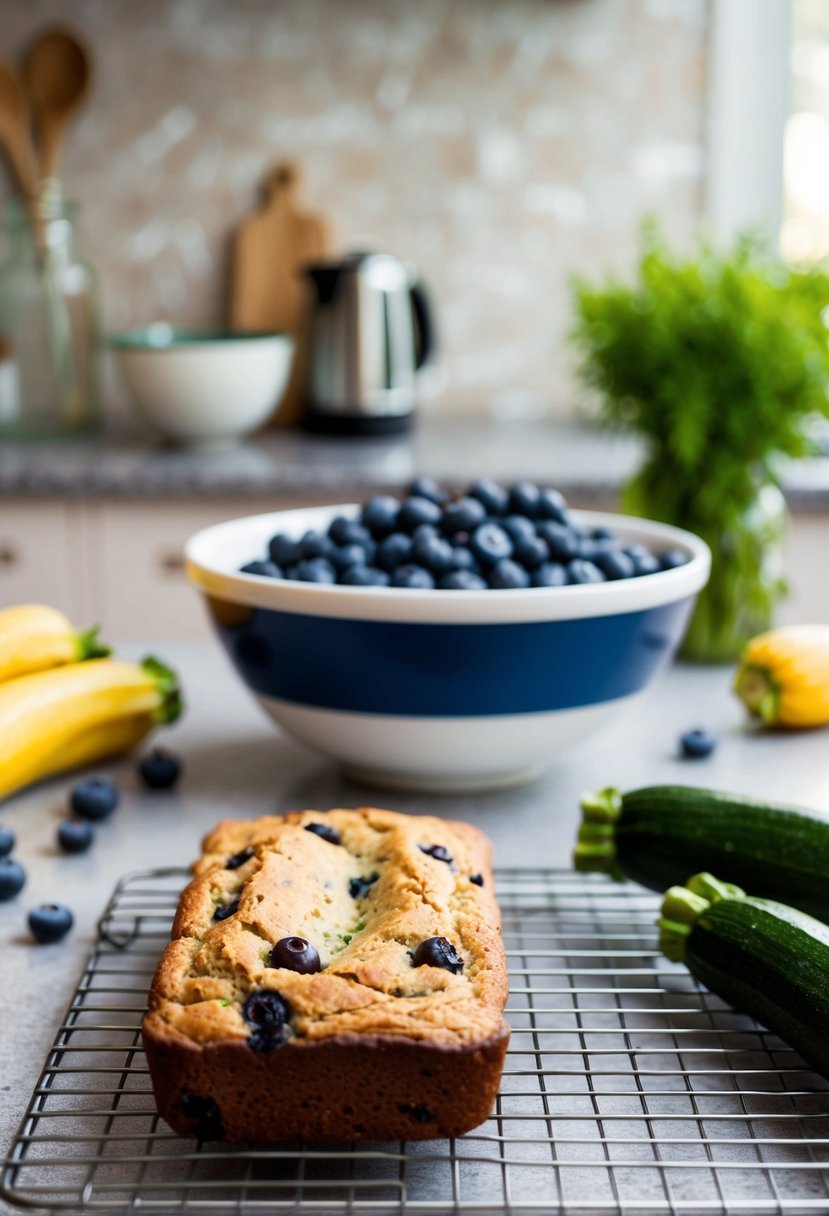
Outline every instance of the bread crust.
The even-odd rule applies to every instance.
[[[508,981],[487,838],[471,825],[368,808],[321,813],[309,811],[248,821],[225,821],[209,834],[179,904],[171,941],[157,967],[143,1029],[144,1044],[160,1114],[179,1134],[232,1141],[423,1139],[459,1135],[482,1122],[492,1111],[510,1033],[503,1019]],[[244,1016],[247,996],[262,989],[280,994],[291,1014],[272,1050],[252,1050],[252,1025]],[[321,952],[322,970],[308,975],[269,965],[273,942],[292,933],[309,939]],[[453,943],[464,966],[458,975],[437,966],[414,966],[412,952],[425,937],[443,936]],[[337,844],[308,829],[312,824],[334,832]]]

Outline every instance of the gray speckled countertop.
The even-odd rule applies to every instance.
[[[533,420],[433,414],[423,418],[409,436],[380,439],[327,438],[290,430],[271,431],[239,447],[221,451],[184,451],[155,446],[144,434],[127,429],[112,429],[98,439],[61,444],[0,444],[0,498],[167,498],[171,499],[275,496],[285,498],[337,499],[400,486],[417,473],[427,472],[454,485],[482,475],[510,480],[519,475],[557,485],[573,500],[594,503],[614,503],[621,484],[633,473],[642,452],[637,440],[555,420]],[[797,509],[829,509],[829,455],[785,465],[782,482],[791,505]]]
[[[371,801],[408,811],[472,819],[492,837],[499,865],[568,865],[582,790],[613,782],[624,788],[667,781],[703,784],[814,806],[829,806],[829,756],[825,732],[762,736],[745,728],[740,706],[729,693],[730,669],[675,666],[605,734],[565,755],[541,782],[506,791],[448,797],[383,793],[346,782],[331,765],[277,733],[241,688],[216,646],[190,644],[161,648],[161,653],[181,671],[190,709],[168,740],[184,757],[186,773],[179,792],[153,796],[139,790],[129,761],[104,767],[122,787],[122,803],[112,819],[99,827],[92,851],[74,858],[58,853],[53,838],[64,809],[69,779],[57,779],[14,798],[2,807],[2,821],[18,835],[17,855],[28,869],[29,883],[19,898],[0,905],[0,956],[3,962],[0,990],[0,1152],[2,1158],[25,1109],[45,1055],[94,941],[96,921],[116,881],[126,872],[153,866],[186,865],[196,854],[200,837],[221,818],[278,812],[289,808],[351,806]],[[73,906],[76,928],[61,945],[34,947],[24,927],[27,907],[56,898]],[[720,733],[720,747],[710,760],[692,764],[676,759],[675,742],[680,731],[700,722]]]

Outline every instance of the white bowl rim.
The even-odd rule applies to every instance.
[[[572,511],[573,519],[589,527],[610,526],[625,542],[635,541],[660,548],[679,547],[691,558],[684,566],[636,578],[595,584],[507,590],[449,591],[314,584],[239,573],[238,566],[263,555],[268,537],[281,530],[299,536],[309,529],[324,527],[336,515],[356,515],[360,504],[347,504],[301,508],[238,518],[204,528],[190,538],[185,549],[187,575],[192,584],[207,595],[242,605],[304,615],[393,622],[492,624],[559,620],[636,612],[678,602],[696,594],[706,584],[710,569],[710,549],[700,537],[671,525],[607,512]]]

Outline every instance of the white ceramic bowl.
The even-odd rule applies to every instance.
[[[672,657],[681,640],[697,593],[707,581],[711,556],[705,543],[690,533],[655,522],[593,512],[572,512],[576,521],[590,527],[609,524],[625,542],[640,542],[657,551],[677,546],[690,557],[685,566],[625,581],[520,590],[469,592],[319,585],[238,573],[239,566],[262,556],[273,533],[301,536],[308,529],[324,529],[335,514],[356,514],[356,506],[303,509],[248,517],[213,526],[196,534],[187,545],[187,576],[204,597],[217,632],[239,675],[271,716],[290,734],[333,758],[358,778],[401,788],[460,790],[512,784],[534,777],[572,745],[620,714]]]
[[[286,386],[291,366],[293,340],[288,334],[184,331],[160,324],[116,335],[110,341],[138,413],[173,442],[189,446],[214,447],[231,444],[263,425],[276,408]]]

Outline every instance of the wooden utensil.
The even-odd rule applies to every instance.
[[[29,131],[29,109],[22,84],[16,72],[7,62],[0,60],[0,138],[25,200],[32,206],[36,195],[38,178],[34,152]]]
[[[283,162],[274,168],[265,181],[265,200],[260,208],[240,224],[235,236],[230,307],[230,326],[238,330],[279,330],[291,333],[295,341],[295,351],[290,381],[273,421],[283,425],[295,423],[302,413],[307,344],[304,331],[305,290],[301,272],[302,265],[329,256],[332,240],[329,222],[321,215],[301,210],[299,202],[301,175],[298,166],[291,162]]]
[[[60,27],[53,27],[40,34],[29,50],[24,65],[24,79],[35,121],[40,151],[40,177],[46,179],[55,176],[66,129],[88,93],[91,74],[90,56],[85,46],[72,32]]]

